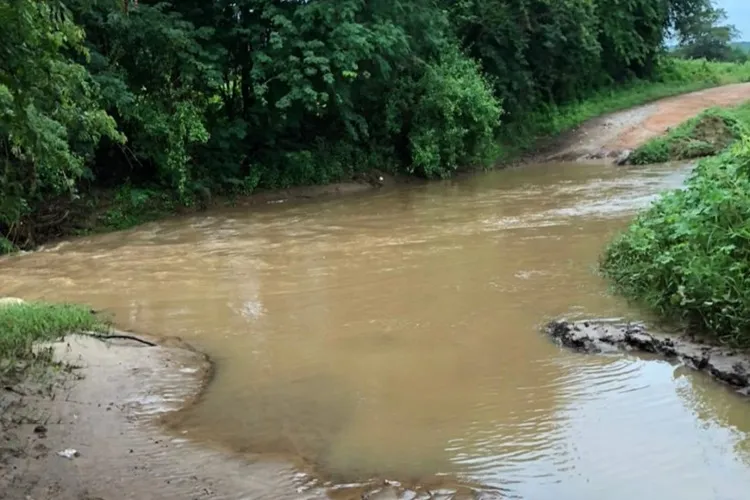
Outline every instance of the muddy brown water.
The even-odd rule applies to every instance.
[[[196,442],[241,453],[284,457],[333,485],[357,485],[380,479],[440,486],[465,483],[496,497],[539,499],[746,498],[750,487],[750,414],[748,403],[713,381],[668,363],[620,354],[586,357],[560,349],[539,333],[539,326],[552,317],[638,318],[642,315],[611,295],[593,270],[605,242],[662,190],[680,187],[690,167],[671,165],[637,168],[576,164],[545,164],[484,174],[457,181],[405,187],[302,204],[230,210],[151,224],[129,231],[72,241],[34,253],[0,260],[1,294],[37,299],[84,302],[112,313],[119,327],[160,335],[181,337],[214,358],[217,372],[200,401],[175,417],[171,426]]]

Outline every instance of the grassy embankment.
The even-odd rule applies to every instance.
[[[34,349],[34,344],[38,342],[54,341],[72,333],[91,332],[106,332],[110,329],[107,324],[98,319],[90,310],[81,306],[64,304],[50,304],[41,302],[36,303],[0,304],[0,382],[11,382],[18,376],[35,366],[46,367],[51,361],[50,351]]]
[[[650,142],[635,153],[637,162],[658,161],[714,155],[701,160],[683,189],[664,194],[649,209],[638,215],[630,227],[610,243],[601,259],[601,270],[617,293],[655,313],[664,320],[682,325],[691,333],[701,334],[718,342],[740,347],[750,348],[750,132],[750,103],[733,109],[709,111],[671,131],[667,136]]]

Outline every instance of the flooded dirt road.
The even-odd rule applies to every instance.
[[[462,180],[390,189],[366,195],[288,206],[278,204],[252,210],[238,209],[150,224],[134,230],[68,242],[49,249],[0,261],[3,293],[24,298],[83,302],[112,313],[118,326],[157,335],[179,336],[214,359],[217,372],[200,401],[169,419],[172,431],[194,442],[255,457],[258,453],[288,462],[339,488],[341,496],[382,479],[447,488],[471,484],[489,498],[566,499],[633,498],[742,499],[750,489],[750,418],[746,402],[710,380],[666,363],[622,354],[589,357],[558,348],[538,330],[551,317],[642,317],[608,294],[593,269],[605,242],[661,190],[680,187],[689,167],[614,168],[608,165],[544,164],[484,174]]]

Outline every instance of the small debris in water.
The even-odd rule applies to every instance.
[[[58,455],[65,458],[72,459],[80,456],[80,454],[77,450],[70,448],[57,452],[57,456]]]

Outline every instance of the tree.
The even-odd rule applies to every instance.
[[[84,33],[72,20],[69,12],[62,2],[40,2],[33,0],[0,0],[0,130],[0,234],[22,243],[34,241],[34,225],[27,219],[38,211],[43,202],[49,202],[59,196],[67,197],[76,196],[78,179],[87,172],[86,161],[92,157],[96,145],[103,136],[119,142],[123,138],[116,130],[115,121],[98,104],[98,87],[84,66],[75,59],[85,60],[88,54],[83,45]]]
[[[738,59],[738,55],[731,46],[731,42],[737,38],[739,34],[734,25],[724,23],[728,17],[723,9],[717,9],[710,5],[708,5],[687,19],[680,28],[678,54],[686,58],[695,59],[703,58],[716,61],[730,61]]]

